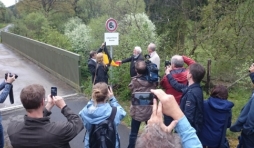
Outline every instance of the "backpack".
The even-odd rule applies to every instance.
[[[152,63],[150,60],[147,60],[146,63],[147,69],[146,80],[152,83],[153,82],[158,82],[159,78],[159,74],[158,73],[159,71],[156,64]]]
[[[116,144],[116,131],[114,123],[114,119],[116,114],[117,109],[116,107],[112,107],[112,111],[110,117],[107,119],[98,124],[93,124],[91,130],[90,134],[89,135],[89,147],[92,148],[115,148]]]

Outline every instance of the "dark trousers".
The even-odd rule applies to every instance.
[[[2,123],[0,123],[0,148],[3,148],[4,146],[4,141],[3,128]]]
[[[242,132],[240,137],[238,138],[239,140],[239,146],[238,144],[237,148],[254,148],[254,134],[250,135],[247,135]]]
[[[129,143],[128,148],[135,148],[135,144],[136,142],[139,129],[141,122],[136,120],[132,118],[131,125],[131,131],[129,137]]]

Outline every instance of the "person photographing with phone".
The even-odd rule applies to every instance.
[[[137,76],[133,77],[128,87],[129,87],[130,90],[132,94],[131,100],[132,104],[130,108],[130,116],[132,117],[131,124],[131,131],[129,137],[129,143],[128,148],[135,148],[135,145],[139,129],[141,122],[146,122],[149,120],[152,113],[152,106],[151,101],[148,101],[152,99],[151,95],[150,90],[155,88],[157,87],[157,83],[156,82],[150,83],[146,78],[147,71],[147,67],[145,61],[137,61],[135,64],[135,69],[137,73]]]
[[[93,87],[92,94],[92,98],[87,104],[79,113],[79,114],[83,121],[83,123],[87,131],[86,130],[85,141],[85,148],[100,148],[104,147],[111,148],[119,148],[120,146],[120,138],[118,134],[117,128],[123,118],[125,117],[126,113],[125,111],[114,96],[112,89],[113,88],[107,85],[107,84],[103,82],[98,82],[100,83],[96,83]],[[107,131],[107,134],[102,135],[103,131]]]
[[[43,148],[70,148],[69,142],[81,131],[84,127],[81,120],[78,115],[72,112],[65,102],[61,96],[56,96],[57,92],[56,87],[52,87],[51,90],[52,94],[47,96],[47,103],[45,100],[45,90],[43,86],[38,84],[27,85],[20,93],[20,97],[22,104],[26,111],[26,115],[24,117],[24,121],[11,122],[8,127],[7,132],[13,148],[26,148],[30,147]],[[56,105],[61,111],[63,115],[67,118],[67,122],[50,122],[50,118],[51,110]]]
[[[154,100],[153,107],[153,111],[151,117],[148,121],[148,123],[145,129],[142,133],[137,140],[136,147],[134,148],[191,148],[203,148],[202,144],[197,136],[195,129],[192,127],[184,114],[179,107],[173,95],[169,95],[160,89],[150,91],[158,98],[158,102],[155,98]],[[172,117],[173,121],[167,127],[163,122],[163,114]],[[171,131],[175,128],[177,134]]]
[[[0,84],[0,90],[3,90],[0,95],[0,103],[3,103],[6,99],[10,92],[12,88],[12,84],[15,80],[15,75],[10,75],[12,74],[8,73],[7,72],[5,80]],[[3,148],[4,146],[4,142],[3,127],[1,123],[2,122],[0,122],[0,148]],[[0,121],[3,120],[2,119],[1,115],[0,114]]]

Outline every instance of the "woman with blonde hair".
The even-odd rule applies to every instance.
[[[108,69],[107,64],[106,66],[103,62],[103,53],[98,53],[96,57],[97,64],[96,67],[95,75],[94,84],[98,83],[99,82],[104,82],[108,84],[108,76],[107,71],[108,73]]]
[[[100,83],[96,83],[93,87],[92,94],[92,98],[88,103],[79,113],[80,117],[81,117],[85,127],[87,131],[85,137],[85,148],[95,147],[94,146],[94,144],[96,144],[100,142],[98,141],[95,143],[89,143],[90,133],[92,133],[92,128],[93,130],[94,125],[97,125],[110,118],[113,111],[113,107],[117,109],[116,110],[114,121],[114,125],[116,133],[115,146],[115,148],[119,148],[120,146],[120,138],[117,131],[117,127],[120,123],[123,118],[125,117],[126,113],[114,96],[112,89],[107,84],[103,82],[98,82]]]

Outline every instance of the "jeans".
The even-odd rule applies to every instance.
[[[4,141],[3,128],[1,121],[0,124],[0,148],[3,148],[4,146]]]
[[[129,143],[128,148],[135,148],[135,144],[136,142],[139,129],[141,122],[136,120],[132,118],[131,125],[131,132],[129,136]]]

